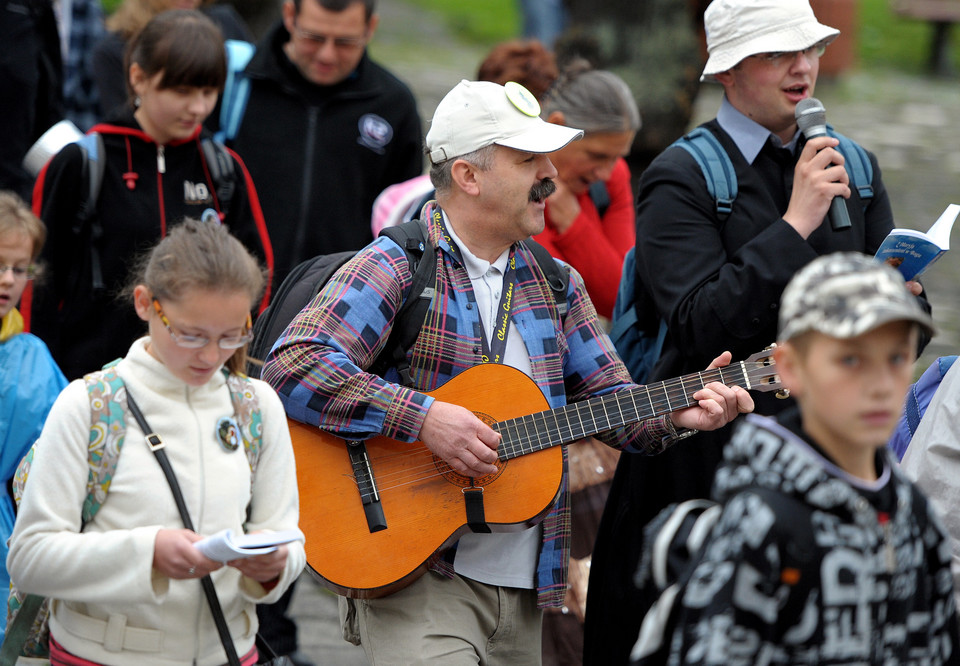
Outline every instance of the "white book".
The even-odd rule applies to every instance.
[[[210,559],[222,562],[273,552],[280,545],[304,538],[299,529],[286,530],[274,532],[261,532],[249,534],[235,534],[232,529],[227,529],[194,543],[194,546]]]

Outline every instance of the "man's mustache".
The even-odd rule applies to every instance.
[[[556,186],[552,179],[545,178],[531,188],[529,196],[529,201],[534,202],[541,202],[543,201],[556,191]]]

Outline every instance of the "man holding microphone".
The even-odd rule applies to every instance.
[[[838,251],[855,251],[872,255],[895,223],[875,155],[865,152],[872,168],[872,187],[862,193],[852,185],[838,139],[830,135],[804,136],[797,125],[796,106],[814,96],[821,56],[840,31],[818,22],[807,0],[713,0],[704,16],[709,57],[700,80],[719,83],[725,91],[717,116],[701,127],[712,135],[731,163],[739,191],[729,211],[722,211],[708,189],[705,172],[688,150],[673,145],[662,153],[643,174],[638,191],[637,248],[638,278],[668,329],[661,357],[650,380],[678,376],[704,366],[719,351],[731,349],[734,358],[743,358],[775,341],[780,294],[792,275],[818,256]],[[586,620],[585,664],[625,664],[645,612],[655,598],[653,590],[637,590],[631,582],[643,544],[642,527],[669,503],[710,496],[710,486],[730,428],[695,435],[687,444],[654,457],[621,456],[593,553]],[[794,404],[768,393],[756,397],[756,413],[770,415]],[[839,196],[852,224],[837,229],[827,220],[831,202]],[[914,293],[920,295],[921,286],[913,282]]]

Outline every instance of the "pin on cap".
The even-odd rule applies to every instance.
[[[532,117],[538,117],[541,110],[539,103],[533,95],[524,87],[518,83],[510,80],[503,85],[508,99],[516,108],[526,115]]]

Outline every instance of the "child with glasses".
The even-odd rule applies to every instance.
[[[24,290],[36,274],[35,262],[46,237],[46,228],[17,195],[9,191],[0,191],[0,477],[7,488],[20,460],[38,436],[53,402],[67,382],[44,344],[39,338],[24,331],[24,320],[16,307]],[[3,493],[0,506],[0,589],[8,589],[9,581],[5,566],[7,542],[14,525],[15,509],[10,493]],[[0,614],[0,641],[5,627],[5,615]]]
[[[193,543],[230,528],[235,534],[296,529],[299,518],[294,458],[286,418],[278,397],[268,384],[242,376],[250,334],[250,311],[265,286],[264,272],[254,258],[223,225],[188,219],[176,227],[140,261],[128,292],[137,316],[147,323],[149,334],[135,342],[115,366],[125,394],[134,397],[152,431],[161,438],[196,531],[185,529],[168,483],[138,424],[124,404],[125,440],[103,504],[91,520],[81,524],[81,510],[87,490],[92,401],[88,389],[93,375],[71,383],[54,406],[36,448],[11,544],[10,571],[18,590],[55,599],[50,620],[51,663],[165,663],[226,664],[227,658],[198,578],[210,574],[240,663],[256,663],[257,603],[275,601],[301,572],[305,561],[302,539],[279,546],[272,552],[223,563],[206,558]],[[105,392],[98,404],[112,400]]]

